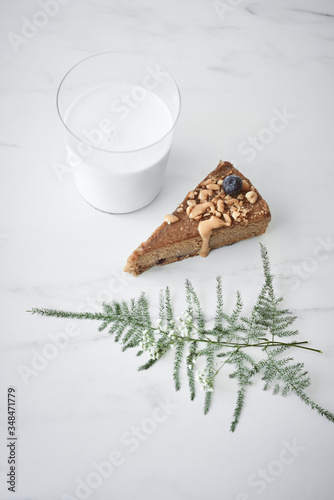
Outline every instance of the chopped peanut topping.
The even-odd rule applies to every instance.
[[[242,183],[242,192],[245,192],[249,190],[250,188],[250,187],[247,181],[245,180],[243,180]]]
[[[191,219],[199,222],[198,226],[198,230],[202,238],[203,244],[199,255],[206,256],[210,250],[209,242],[211,233],[215,228],[224,226],[228,227],[234,224],[240,224],[245,225],[249,222],[246,215],[254,209],[249,204],[254,205],[258,198],[258,194],[250,183],[244,179],[242,181],[242,190],[236,197],[226,194],[223,188],[223,181],[226,176],[230,175],[234,172],[232,170],[222,178],[216,178],[212,176],[201,183],[197,189],[189,192],[186,199],[186,214]],[[180,206],[177,210],[179,212],[183,211],[183,207]]]
[[[246,193],[246,199],[252,204],[254,204],[257,200],[258,196],[256,192],[254,191],[250,191]]]
[[[206,201],[209,196],[212,196],[213,192],[212,190],[204,189],[202,190],[201,190],[198,196],[198,198],[202,201]]]
[[[217,204],[217,208],[219,212],[223,213],[224,211],[224,201],[220,199],[218,199]]]
[[[168,223],[169,224],[175,223],[175,222],[179,221],[179,218],[176,216],[172,214],[169,214],[164,217],[164,221]]]
[[[217,184],[211,183],[206,186],[208,188],[206,189],[215,190],[220,190],[220,186]]]

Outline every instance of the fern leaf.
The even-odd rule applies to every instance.
[[[189,353],[186,359],[187,367],[187,374],[191,400],[194,400],[196,395],[196,389],[195,378],[194,369],[197,352],[197,343],[196,341],[192,341],[189,346]]]
[[[223,312],[223,301],[222,284],[222,280],[220,276],[219,275],[216,279],[216,304],[215,321],[214,323],[215,329],[220,330],[221,328],[222,330],[224,317]]]
[[[150,358],[145,364],[141,365],[138,369],[138,371],[141,371],[146,370],[152,367],[158,360],[159,359],[154,359]]]
[[[209,382],[209,387],[205,394],[204,409],[204,414],[208,413],[210,409],[212,401],[212,395],[214,388],[214,379],[215,375],[214,364],[214,356],[215,354],[213,348],[212,350],[212,345],[207,348],[209,349],[208,350],[206,356],[206,368],[207,378]]]
[[[174,365],[173,372],[173,376],[175,388],[176,391],[180,390],[181,385],[180,378],[180,370],[183,358],[183,355],[185,346],[183,342],[178,342],[175,347]]]
[[[194,308],[192,309],[193,313],[193,317],[196,318],[197,326],[198,330],[202,333],[205,329],[205,319],[200,302],[198,296],[191,283],[189,280],[186,280],[186,287],[189,304],[193,304]]]

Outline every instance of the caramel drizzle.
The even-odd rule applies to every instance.
[[[200,235],[202,239],[202,246],[199,252],[199,256],[205,257],[209,254],[210,250],[209,240],[212,233],[213,229],[223,226],[229,226],[228,222],[224,221],[217,217],[212,216],[207,220],[203,220],[199,222],[198,229]]]
[[[194,219],[197,217],[202,215],[206,212],[207,208],[209,208],[213,211],[215,211],[215,207],[213,203],[211,202],[205,202],[203,203],[197,204],[192,207],[191,208],[191,212],[190,210],[189,217],[190,219]]]

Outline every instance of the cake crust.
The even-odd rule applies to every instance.
[[[136,276],[156,265],[163,265],[197,255],[205,256],[211,250],[262,234],[266,231],[271,218],[270,210],[266,202],[250,181],[229,162],[220,161],[216,169],[209,173],[185,198],[178,206],[152,234],[145,242],[141,243],[137,249],[129,256],[124,271],[131,273]],[[242,192],[235,198],[225,194],[222,185],[223,179],[229,175],[235,175],[241,178],[243,182]],[[204,247],[204,233],[207,226],[210,226],[206,243],[208,248],[206,253]]]

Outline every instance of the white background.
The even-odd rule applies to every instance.
[[[205,417],[202,412],[203,395],[200,391],[195,402],[190,401],[185,376],[181,392],[174,393],[171,356],[159,362],[151,371],[137,373],[138,360],[131,351],[124,354],[108,335],[97,331],[98,324],[36,317],[25,312],[32,307],[52,307],[75,310],[98,306],[102,300],[137,297],[141,290],[146,290],[155,315],[158,289],[169,284],[177,312],[185,278],[191,279],[209,316],[213,314],[215,276],[222,274],[226,311],[230,313],[237,288],[241,291],[248,313],[263,283],[258,241],[267,245],[278,292],[286,297],[285,303],[297,316],[301,337],[323,353],[295,352],[295,358],[304,361],[313,382],[307,393],[322,406],[334,412],[333,271],[333,73],[333,31],[334,3],[329,0],[227,0],[219,2],[200,0],[139,1],[75,0],[1,0],[1,102],[0,259],[1,265],[0,498],[22,500],[90,498],[97,500],[243,500],[266,499],[331,500],[333,486],[334,426],[292,395],[284,398],[263,392],[260,379],[249,391],[239,426],[234,434],[228,432],[236,396],[235,384],[222,376],[218,383],[211,412]],[[101,213],[84,202],[74,186],[72,173],[58,168],[66,164],[63,133],[55,104],[57,87],[64,74],[82,58],[110,50],[137,52],[157,60],[176,78],[182,97],[182,107],[163,189],[151,205],[135,213],[117,216]],[[221,159],[235,162],[267,199],[273,219],[265,236],[212,252],[206,260],[199,257],[151,270],[136,279],[121,272],[129,254]],[[7,387],[17,387],[17,492],[7,491]],[[69,343],[64,349],[47,351],[47,346],[61,331]],[[280,131],[269,131],[277,111],[286,115]],[[95,470],[104,463],[105,478]]]

